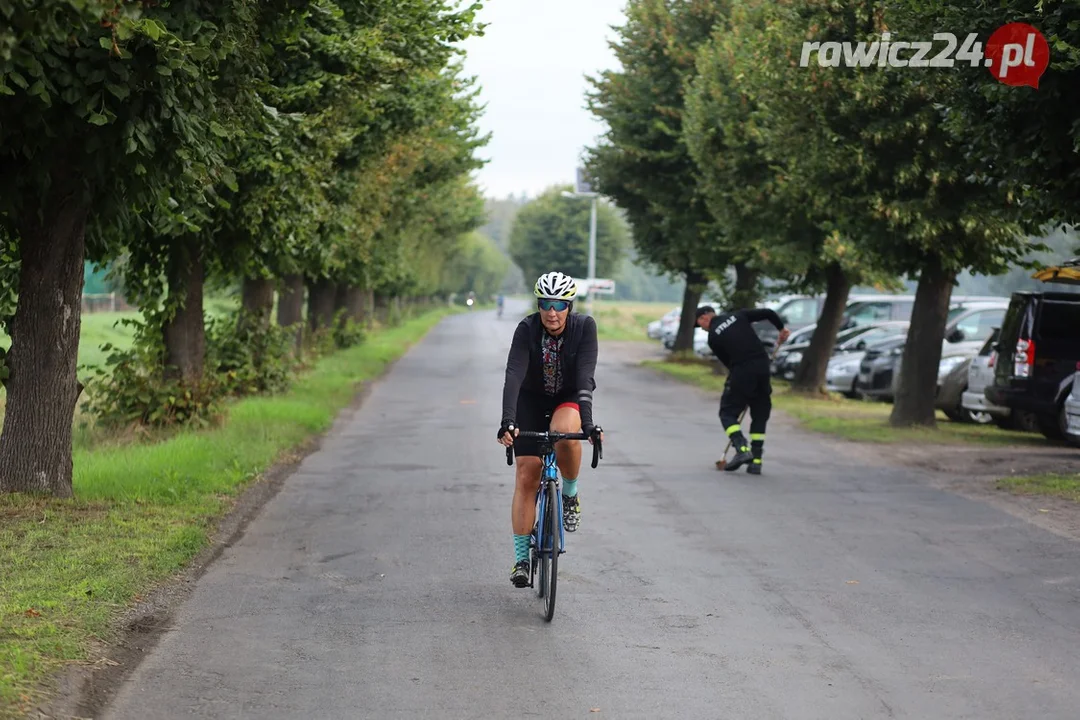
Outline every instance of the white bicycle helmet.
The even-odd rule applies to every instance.
[[[534,287],[534,294],[537,298],[572,301],[576,298],[577,288],[575,281],[570,276],[554,271],[540,276]]]

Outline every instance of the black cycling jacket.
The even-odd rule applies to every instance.
[[[720,361],[729,369],[756,362],[762,362],[768,365],[769,359],[763,344],[752,327],[752,323],[768,320],[779,330],[784,330],[784,325],[779,315],[770,309],[745,309],[727,313],[718,313],[710,323],[708,342],[709,346]]]
[[[598,353],[597,329],[594,318],[570,312],[567,317],[560,360],[565,385],[560,394],[574,398],[579,406],[583,426],[593,425],[592,408],[592,392],[596,387],[594,376]],[[541,350],[541,333],[545,332],[538,312],[523,319],[516,329],[508,355],[504,382],[502,425],[516,424],[516,414],[519,392],[526,391],[544,395],[544,390]]]

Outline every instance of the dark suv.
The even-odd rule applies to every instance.
[[[1069,392],[1069,380],[1080,362],[1080,294],[1055,292],[1017,292],[1012,295],[996,347],[997,355],[993,382],[985,390],[985,397],[996,405],[1008,407],[1014,411],[1030,411],[1035,415],[1039,429],[1048,439],[1067,440],[1064,401]]]

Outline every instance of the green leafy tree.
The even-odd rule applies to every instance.
[[[795,83],[766,108],[774,151],[798,159],[785,166],[786,174],[810,193],[811,209],[829,219],[830,227],[840,238],[858,238],[857,250],[886,274],[915,276],[919,279],[898,394],[891,418],[893,425],[933,424],[936,378],[949,299],[957,273],[966,268],[984,272],[1001,270],[1016,259],[1025,246],[1009,217],[1009,199],[1000,187],[973,180],[979,165],[946,130],[941,107],[949,101],[949,88],[943,74],[893,72],[886,68],[797,68],[801,41],[853,41],[878,39],[887,22],[893,34],[905,32],[893,23],[885,3],[802,0],[771,7],[769,33],[787,40],[790,49],[776,58],[794,71],[772,70],[780,79],[795,78]]]
[[[713,41],[699,48],[698,73],[688,93],[685,128],[688,147],[700,170],[702,192],[711,211],[725,230],[730,243],[754,250],[756,267],[769,277],[782,279],[788,290],[810,293],[826,292],[823,309],[810,345],[793,382],[793,389],[824,393],[825,375],[851,287],[858,283],[887,281],[886,273],[874,273],[873,256],[861,251],[857,242],[839,232],[838,207],[815,189],[836,183],[839,179],[808,160],[821,136],[817,131],[818,115],[807,112],[806,70],[791,63],[791,25],[787,8],[753,0],[733,4],[730,18],[715,29]]]
[[[690,349],[693,335],[693,313],[710,278],[734,264],[740,269],[740,289],[751,295],[756,282],[742,253],[732,253],[699,191],[696,167],[683,138],[684,88],[696,72],[695,55],[697,47],[708,40],[716,23],[723,17],[728,3],[715,0],[631,0],[626,7],[627,20],[612,47],[622,69],[606,71],[590,81],[594,88],[589,97],[589,109],[608,126],[600,143],[587,152],[587,166],[598,190],[624,210],[631,226],[634,245],[641,259],[661,271],[685,279],[682,321],[674,349]]]
[[[961,144],[972,163],[974,180],[1003,187],[1016,202],[1009,206],[1028,234],[1043,235],[1047,224],[1080,223],[1080,108],[1074,100],[1080,77],[1080,3],[1075,0],[1047,3],[1037,0],[1005,0],[995,3],[951,3],[940,0],[903,0],[890,7],[889,20],[908,36],[927,32],[927,28],[962,27],[978,33],[981,48],[993,31],[1006,23],[1018,22],[1033,25],[1045,37],[1049,48],[1049,63],[1036,88],[998,82],[985,67],[961,62],[937,79],[943,90],[940,100],[944,123],[956,142]]]
[[[439,291],[445,294],[463,296],[473,290],[481,297],[490,296],[498,291],[510,262],[489,237],[477,232],[471,232],[460,236],[450,243],[445,262],[440,269]]]
[[[73,413],[79,392],[76,371],[84,259],[101,260],[115,254],[124,236],[138,226],[148,207],[163,221],[183,222],[173,200],[179,187],[185,199],[206,203],[204,194],[223,170],[222,119],[229,111],[219,99],[218,69],[247,47],[241,35],[254,4],[246,0],[227,0],[212,7],[186,2],[165,7],[136,3],[13,0],[0,6],[0,210],[0,219],[9,237],[18,238],[20,267],[18,306],[12,318],[5,423],[0,439],[0,490],[71,496],[71,434]]]
[[[509,248],[511,258],[522,270],[530,289],[539,275],[553,271],[563,272],[577,278],[587,278],[591,204],[589,199],[562,197],[562,192],[570,190],[570,186],[555,186],[547,190],[517,212],[510,235]],[[618,273],[628,242],[626,225],[614,208],[600,201],[597,208],[596,239],[596,272],[598,277],[611,277]]]

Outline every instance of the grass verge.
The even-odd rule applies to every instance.
[[[997,488],[1022,495],[1041,495],[1059,497],[1080,503],[1080,473],[1068,474],[1046,473],[1026,476],[1016,476],[1003,479],[998,482]]]
[[[773,406],[797,419],[806,429],[856,441],[878,443],[913,443],[1011,445],[1023,444],[1044,445],[1045,441],[1040,435],[1002,430],[992,425],[980,425],[951,422],[941,411],[937,413],[938,424],[937,428],[894,428],[887,423],[893,406],[884,403],[848,399],[838,395],[818,399],[792,392],[788,383],[773,379]],[[644,365],[678,379],[717,393],[722,392],[726,376],[714,374],[712,362],[699,360],[649,360]]]
[[[142,319],[142,314],[137,311],[83,313],[80,320],[81,324],[77,362],[79,366],[78,373],[79,378],[86,381],[88,373],[84,366],[103,366],[111,353],[100,350],[102,345],[109,344],[120,350],[129,348],[133,339],[133,330],[128,326],[118,324],[123,319]],[[204,305],[207,314],[211,317],[222,317],[233,311],[239,306],[234,299],[208,297]],[[0,420],[2,420],[5,408],[6,394],[4,388],[0,386]],[[0,348],[10,349],[11,341],[7,334],[0,333]],[[81,401],[76,410],[76,422],[81,414]]]
[[[217,523],[249,482],[313,436],[329,429],[339,411],[352,402],[358,383],[376,377],[451,310],[436,310],[370,336],[365,343],[321,359],[312,371],[297,379],[292,391],[279,396],[245,398],[232,405],[222,426],[212,431],[186,431],[157,444],[75,449],[74,502],[0,495],[0,718],[19,717],[39,701],[42,686],[62,664],[87,660],[87,650],[95,639],[113,639],[115,617],[150,589],[182,568],[206,545]]]
[[[625,340],[648,341],[647,328],[649,323],[659,319],[672,308],[672,303],[628,302],[604,300],[595,300],[593,313],[598,329],[598,340]],[[576,303],[580,306],[579,311],[584,311],[586,301],[582,300]]]

